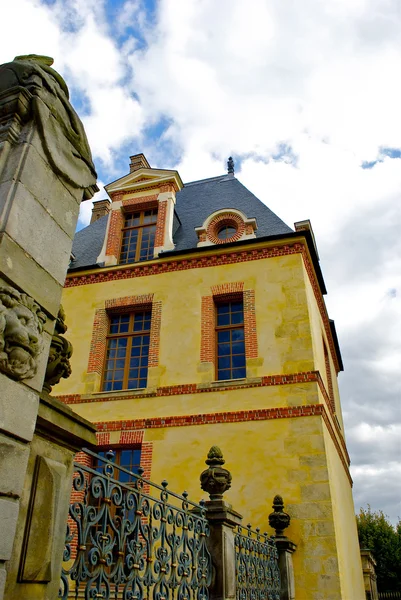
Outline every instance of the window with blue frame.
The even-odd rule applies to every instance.
[[[105,363],[102,388],[103,391],[116,391],[128,389],[145,388],[147,384],[148,360],[150,339],[151,313],[150,309],[136,312],[110,315],[109,332],[107,338]]]
[[[138,469],[140,465],[141,455],[141,450],[140,446],[135,448],[121,448],[114,450],[114,456],[112,461],[116,466],[120,466],[134,474],[138,474]],[[119,482],[126,484],[134,483],[135,477],[129,473],[117,469],[114,476]],[[106,459],[107,450],[103,450],[97,452],[99,458],[94,466],[95,470],[102,474],[105,463],[102,458]]]
[[[217,376],[217,380],[226,380],[244,378],[246,377],[245,340],[244,331],[244,315],[243,302],[240,298],[228,301],[216,303],[216,334]]]

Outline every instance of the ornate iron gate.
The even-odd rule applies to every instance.
[[[265,533],[261,534],[259,529],[253,530],[249,524],[246,529],[240,525],[237,529],[235,537],[236,581],[236,596],[237,600],[280,600],[280,574],[278,562],[278,553],[274,540]]]
[[[71,504],[59,597],[64,600],[68,598],[140,600],[151,597],[155,600],[207,600],[211,576],[211,560],[206,545],[209,529],[203,504],[196,504],[190,501],[186,492],[180,495],[169,490],[167,480],[158,485],[142,478],[143,469],[137,475],[112,463],[113,453],[108,451],[106,458],[85,449],[88,460],[94,467],[76,463],[72,489],[82,498]]]

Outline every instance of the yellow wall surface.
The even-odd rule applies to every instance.
[[[259,422],[235,423],[146,430],[144,440],[153,442],[152,480],[159,482],[166,478],[171,489],[179,491],[187,490],[192,500],[207,499],[207,495],[200,490],[199,475],[206,467],[204,461],[209,448],[216,444],[221,447],[226,461],[225,465],[232,473],[232,487],[225,495],[225,499],[244,517],[243,522],[273,533],[268,524],[268,516],[272,509],[272,500],[277,493],[283,496],[286,510],[293,516],[287,534],[299,546],[293,556],[295,573],[296,600],[337,600],[341,598],[331,498],[322,429],[324,425],[320,417],[302,417],[290,419],[281,419]]]
[[[72,374],[68,381],[61,381],[57,390],[58,394],[87,393],[87,369],[95,310],[104,307],[105,300],[150,293],[154,293],[154,301],[162,301],[162,306],[159,367],[157,375],[157,385],[166,386],[201,382],[203,378],[200,362],[201,328],[201,297],[211,295],[212,285],[243,281],[245,289],[255,289],[256,319],[260,360],[253,369],[253,376],[294,373],[313,370],[314,365],[307,303],[301,255],[286,256],[255,261],[182,271],[178,271],[152,276],[106,282],[68,288],[64,290],[62,302],[67,316],[68,337],[75,349],[71,360]]]
[[[354,504],[352,496],[352,492],[333,442],[325,428],[324,433],[332,501],[336,540],[339,564],[342,598],[353,600],[365,600],[365,593],[361,560],[358,539]]]
[[[310,405],[325,402],[316,382],[229,389],[219,389],[200,361],[201,335],[201,298],[212,295],[211,286],[244,281],[244,290],[255,290],[255,311],[259,358],[247,361],[247,383],[259,383],[262,376],[283,375],[319,370],[326,383],[322,336],[325,330],[300,253],[278,257],[167,273],[66,288],[63,295],[68,331],[67,336],[74,348],[71,377],[57,385],[57,394],[82,394],[87,402],[73,405],[74,411],[93,422],[124,421],[146,418]],[[355,566],[349,574],[345,551],[347,533],[340,537],[337,523],[350,523],[354,517],[349,483],[343,466],[326,436],[326,425],[320,416],[310,416],[190,426],[145,429],[143,441],[153,443],[152,480],[158,482],[167,478],[170,488],[181,493],[185,488],[195,501],[204,495],[199,488],[199,479],[209,447],[217,444],[222,448],[228,469],[233,473],[233,484],[225,498],[244,516],[244,521],[268,530],[268,517],[274,495],[282,494],[292,520],[288,535],[298,546],[294,557],[296,600],[354,600],[354,596],[347,596],[350,586],[357,579]],[[105,300],[154,293],[154,301],[162,302],[159,366],[149,368],[149,379],[154,387],[193,384],[200,386],[208,384],[212,391],[164,396],[146,395],[146,390],[115,393],[99,392],[100,381],[87,373],[95,310],[104,308]],[[340,515],[336,507],[343,497],[348,500],[340,507],[347,515]],[[355,538],[348,556],[351,560],[355,552]],[[333,369],[333,386],[336,391],[336,377]],[[118,435],[113,434],[113,443],[118,443]]]

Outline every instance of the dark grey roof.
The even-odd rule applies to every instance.
[[[174,240],[177,251],[197,247],[198,238],[194,228],[202,225],[208,216],[217,210],[226,209],[235,209],[240,210],[249,218],[256,218],[257,226],[256,237],[263,237],[289,233],[293,231],[263,203],[232,175],[226,175],[218,177],[210,178],[185,184],[184,188],[177,195],[176,209],[182,225],[177,231]]]
[[[218,177],[187,183],[176,197],[176,218],[174,224],[174,232],[175,252],[196,248],[198,240],[195,227],[202,226],[207,217],[217,210],[228,209],[235,209],[240,210],[249,218],[256,218],[257,227],[256,238],[281,235],[294,232],[285,223],[232,175],[224,175]],[[76,259],[71,264],[71,270],[95,265],[97,257],[102,249],[107,223],[107,216],[101,218],[76,234],[72,251]]]
[[[107,226],[108,216],[107,214],[85,228],[76,233],[73,242],[72,253],[75,258],[70,264],[70,270],[88,267],[96,265],[98,257],[102,249]]]

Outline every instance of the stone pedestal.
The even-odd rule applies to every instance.
[[[292,555],[296,549],[296,544],[291,541],[285,536],[276,536],[274,539],[278,551],[279,559],[279,564],[281,584],[280,600],[295,600],[295,584],[293,563],[292,559]]]
[[[227,504],[224,500],[215,500],[205,502],[205,506],[210,529],[210,536],[208,539],[208,548],[211,555],[213,571],[212,578],[212,584],[209,590],[210,600],[225,600],[235,598],[236,594],[236,584],[235,563],[234,528],[241,524],[242,516],[232,509],[231,505]]]
[[[74,455],[84,446],[96,445],[95,427],[63,404],[44,392],[40,399],[36,429],[31,443],[17,521],[17,527],[12,554],[12,558],[7,567],[7,580],[5,588],[5,598],[17,598],[53,600],[58,596],[63,551],[65,542],[66,526],[70,497]],[[23,472],[21,467],[17,472]]]
[[[377,580],[376,571],[376,562],[374,559],[372,554],[369,549],[361,549],[360,551],[362,563],[364,582],[366,597],[367,600],[378,600]]]
[[[71,441],[65,441],[63,431],[68,429],[65,422],[59,430],[52,426],[54,441],[45,443],[40,429],[34,434],[39,408],[39,397],[42,390],[51,340],[58,311],[81,201],[92,196],[96,189],[96,176],[83,127],[68,99],[68,90],[64,81],[51,67],[52,59],[31,55],[0,66],[0,599],[16,580],[35,579],[45,589],[53,577],[58,578],[51,558],[57,549],[31,533],[41,527],[48,537],[62,525],[57,519],[66,519],[66,512],[60,499],[69,486],[72,456]],[[53,509],[51,524],[42,520],[36,506],[48,502]],[[28,592],[7,591],[7,598],[49,598]],[[32,540],[26,547],[16,540],[26,530],[27,539]],[[21,568],[19,558],[14,552],[25,552],[24,564]],[[31,485],[36,492],[30,501],[26,496]],[[34,554],[42,559],[43,567],[31,560]],[[42,401],[39,415],[46,410]],[[78,437],[88,439],[81,431]]]

